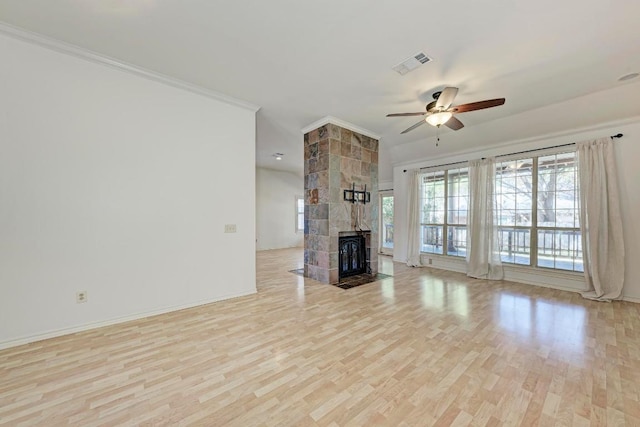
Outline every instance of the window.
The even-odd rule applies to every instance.
[[[497,212],[496,219],[499,231],[499,243],[501,250],[501,258],[503,262],[526,265],[531,265],[531,239],[532,217],[533,183],[533,158],[496,163],[495,191]]]
[[[420,196],[422,209],[421,218],[421,248],[422,252],[438,254],[444,254],[446,247],[446,255],[466,257],[466,227],[468,203],[468,168],[459,168],[442,171],[428,172],[422,175]]]
[[[465,257],[466,253],[467,236],[466,229],[469,195],[468,178],[468,168],[461,168],[447,171],[447,219],[446,226],[447,230],[446,234],[447,254],[449,255]]]
[[[304,232],[304,208],[305,210],[304,201],[304,197],[300,196],[295,196],[295,205],[296,213],[295,218],[296,222],[295,225],[295,229],[296,233],[300,233]]]
[[[579,207],[578,174],[575,152],[553,154],[496,162],[495,193],[497,207],[496,220],[498,227],[502,262],[511,264],[583,272],[582,245],[579,218],[580,214]],[[422,252],[461,257],[466,256],[466,227],[469,192],[467,167],[427,172],[422,175],[420,196],[422,209],[421,228]]]
[[[579,194],[578,187],[579,179],[575,153],[563,153],[538,158],[537,185],[537,266],[583,272],[582,251],[582,244],[580,226]]]

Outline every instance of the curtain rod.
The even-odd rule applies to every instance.
[[[570,143],[541,148],[526,150],[518,152],[498,155],[494,157],[502,157],[532,152],[561,147],[568,146],[576,145],[575,141],[574,143]],[[459,161],[457,162],[453,162],[444,164],[425,167],[420,168],[419,170],[454,165],[466,163],[469,161]],[[623,137],[623,133],[618,133],[609,137],[612,139],[614,139]],[[404,169],[403,172],[406,173],[408,169]]]

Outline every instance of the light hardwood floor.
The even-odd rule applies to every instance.
[[[619,425],[640,426],[640,305],[625,302],[601,303],[584,300],[576,294],[505,282],[490,283],[459,274],[426,269],[411,269],[381,256],[380,271],[395,277],[347,290],[309,280],[286,271],[303,266],[301,249],[258,252],[258,294],[0,351],[0,425],[76,426],[113,425],[297,426],[368,426]]]

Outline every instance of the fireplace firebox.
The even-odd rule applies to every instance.
[[[339,236],[339,264],[338,262],[339,277],[342,278],[359,274],[365,273],[367,269],[366,248],[365,236],[361,235],[357,235],[353,236]]]

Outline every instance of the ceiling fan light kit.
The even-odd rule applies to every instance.
[[[447,122],[454,115],[450,112],[444,111],[446,112],[440,112],[428,115],[425,119],[430,125],[437,127],[439,127]]]

